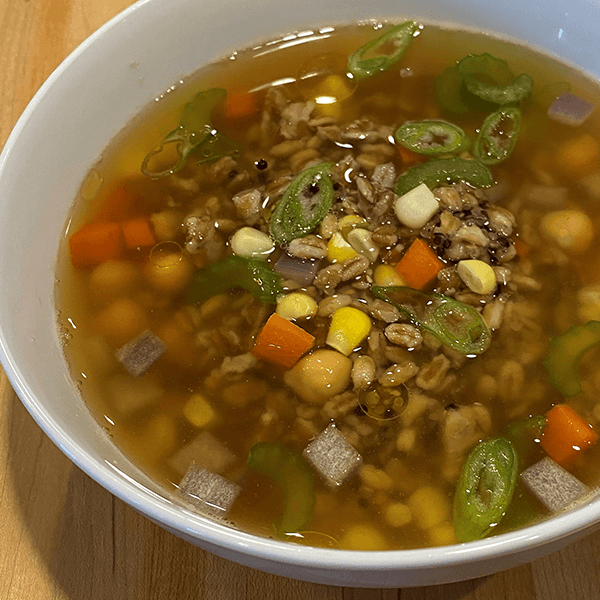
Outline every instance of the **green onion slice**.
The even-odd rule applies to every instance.
[[[496,164],[506,160],[512,153],[517,143],[521,127],[522,113],[517,107],[502,107],[487,117],[484,121],[474,144],[473,155],[481,162],[487,165]]]
[[[151,178],[167,176],[180,170],[184,167],[191,152],[215,136],[211,123],[211,116],[214,109],[226,97],[226,91],[221,88],[213,88],[198,93],[193,99],[184,106],[179,126],[168,134],[143,160],[141,168],[142,173]],[[156,170],[151,163],[159,165]]]
[[[454,157],[454,158],[434,160],[411,167],[405,173],[400,175],[396,183],[396,195],[401,196],[424,182],[431,189],[441,185],[446,185],[463,181],[475,187],[491,187],[494,183],[494,179],[488,168],[479,161]]]
[[[395,133],[395,138],[397,142],[406,148],[418,154],[432,156],[443,154],[456,154],[466,149],[470,144],[469,138],[461,128],[444,120],[430,119],[426,120],[405,122]]]
[[[496,438],[479,443],[469,455],[463,467],[457,486],[454,499],[454,521],[457,538],[461,543],[481,539],[486,536],[499,524],[509,506],[515,489],[519,468],[518,456],[511,442],[503,438]]]
[[[314,478],[313,472],[300,453],[276,442],[263,442],[255,445],[250,449],[247,460],[248,467],[273,479],[282,490],[284,498],[283,514],[279,522],[273,524],[276,535],[282,536],[288,533],[303,531],[310,525],[315,505]]]
[[[377,38],[363,45],[349,57],[347,68],[350,74],[358,81],[369,78],[390,68],[402,58],[412,41],[415,33],[418,29],[417,23],[413,21],[406,21],[391,28]]]
[[[274,210],[270,224],[270,234],[278,244],[284,244],[308,234],[318,225],[331,209],[334,195],[333,184],[329,175],[334,163],[320,163],[301,172],[289,185]]]
[[[197,272],[192,280],[188,293],[188,303],[202,303],[214,295],[228,291],[235,288],[242,288],[250,292],[255,297],[266,304],[276,304],[278,296],[283,293],[282,280],[281,276],[273,270],[265,260],[258,258],[249,258],[235,255],[231,255],[220,261],[213,263],[206,268]]]
[[[372,286],[372,291],[377,297],[392,304],[416,326],[433,335],[447,346],[466,355],[479,355],[486,351],[491,341],[491,334],[481,315],[475,308],[448,296],[432,293],[427,293],[407,287],[399,286]]]
[[[585,324],[572,326],[564,333],[551,340],[548,352],[544,360],[544,366],[547,372],[550,383],[565,397],[577,396],[582,390],[581,377],[579,371],[579,367],[581,360],[586,353],[594,347],[600,345],[600,321],[590,321]]]
[[[504,433],[504,437],[512,443],[517,453],[519,460],[520,468],[523,468],[535,450],[537,443],[541,437],[547,425],[547,418],[541,414],[535,416],[531,416],[508,425]]]

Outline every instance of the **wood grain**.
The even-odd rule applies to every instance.
[[[0,371],[0,600],[175,600],[264,600],[268,599],[313,600],[600,600],[600,531],[561,551],[531,564],[479,580],[416,589],[384,590],[338,588],[294,581],[245,568],[209,554],[186,543],[146,520],[79,471],[45,436],[20,404],[4,374]],[[55,67],[86,37],[129,4],[131,0],[0,0],[0,71],[4,76],[0,92],[0,144],[4,142],[29,100]]]

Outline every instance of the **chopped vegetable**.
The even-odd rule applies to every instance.
[[[421,121],[407,121],[395,132],[394,137],[398,143],[415,153],[424,155],[457,154],[469,147],[470,141],[465,132],[459,127],[451,123],[441,120],[430,119]]]
[[[141,217],[129,220],[122,223],[122,228],[127,248],[132,249],[151,247],[155,245],[157,241],[148,218],[144,217]]]
[[[281,283],[281,276],[273,270],[265,260],[258,258],[249,258],[238,256],[229,256],[224,259],[215,263],[195,274],[190,286],[188,294],[188,301],[192,303],[200,303],[217,294],[236,288],[241,287],[263,302],[270,304],[275,304],[279,295],[284,292]]]
[[[395,268],[389,265],[382,264],[376,267],[373,276],[374,282],[376,286],[381,286],[385,287],[394,286],[406,286],[406,281]]]
[[[134,190],[129,180],[124,180],[108,192],[94,217],[94,221],[113,222],[120,222],[133,216],[139,211],[141,206],[144,206],[144,201],[140,194]]]
[[[252,354],[270,363],[289,369],[305,354],[311,349],[316,339],[305,330],[274,312],[269,318],[256,338],[254,347],[252,349]]]
[[[224,517],[241,491],[240,486],[215,473],[200,467],[193,461],[179,484],[180,492],[184,499],[192,504],[203,513],[215,517]]]
[[[492,293],[495,289],[497,285],[496,276],[492,267],[488,264],[480,260],[472,259],[458,261],[457,272],[460,278],[467,286],[470,290],[478,294],[487,295]]]
[[[151,366],[164,354],[167,348],[163,341],[156,336],[151,331],[147,330],[134,339],[127,343],[118,350],[116,354],[118,360],[129,373],[135,377],[138,377],[146,373]]]
[[[316,260],[303,259],[291,256],[286,253],[282,253],[279,259],[274,266],[274,270],[278,273],[285,279],[291,280],[304,287],[311,285],[319,269],[320,261]]]
[[[559,146],[554,159],[554,163],[559,172],[567,176],[580,178],[591,174],[598,166],[600,155],[600,145],[596,138],[588,133],[584,133],[565,141]]]
[[[214,109],[226,97],[226,91],[219,87],[200,92],[184,107],[179,126],[168,134],[157,147],[152,150],[143,160],[141,168],[142,173],[153,178],[166,176],[176,172],[183,168],[190,154],[200,146],[211,138],[211,116]],[[159,163],[163,152],[169,157],[167,166],[163,165],[158,166],[157,170],[150,166],[150,162]],[[175,157],[168,151],[175,150]]]
[[[463,78],[458,72],[455,64],[444,70],[441,74],[437,76],[434,83],[436,99],[442,107],[453,113],[460,114],[465,114],[471,111],[477,99],[470,94],[464,86]]]
[[[590,321],[583,325],[575,325],[562,334],[552,339],[549,346],[548,352],[544,360],[544,366],[551,384],[564,396],[568,397],[575,396],[582,391],[581,379],[579,373],[579,367],[582,357],[590,350],[600,344],[600,321]]]
[[[575,460],[580,453],[597,442],[598,436],[588,423],[581,418],[572,408],[564,404],[557,404],[547,414],[547,425],[541,438],[541,446],[552,459],[561,466],[566,466]]]
[[[264,442],[257,444],[250,449],[247,460],[248,467],[273,479],[282,490],[284,499],[284,505],[282,517],[273,527],[277,535],[281,536],[287,533],[305,530],[309,526],[313,513],[315,504],[314,477],[311,470],[300,453],[275,442]]]
[[[441,185],[446,185],[463,181],[475,187],[491,187],[494,183],[494,179],[488,168],[478,161],[456,157],[447,159],[434,160],[411,167],[397,179],[395,192],[400,197],[424,182],[431,190]]]
[[[182,411],[183,415],[192,426],[198,428],[203,428],[213,423],[217,417],[217,415],[214,409],[202,393],[194,393],[189,399],[184,406]]]
[[[562,510],[577,500],[589,493],[590,489],[578,479],[552,460],[546,457],[524,471],[521,475],[521,479],[526,486],[550,511],[555,512]]]
[[[273,251],[275,247],[270,237],[265,233],[255,228],[246,226],[236,230],[230,240],[231,249],[237,256],[264,258]]]
[[[531,455],[540,441],[543,433],[546,427],[547,421],[545,416],[539,415],[532,416],[511,424],[505,430],[504,437],[512,443],[516,451],[519,458],[519,463],[522,466],[529,461]]]
[[[348,306],[338,309],[333,313],[331,322],[326,339],[326,344],[337,350],[347,356],[366,338],[371,329],[371,321],[368,315],[358,309]]]
[[[307,294],[298,292],[294,292],[278,298],[277,303],[276,313],[282,317],[289,320],[305,318],[309,318],[316,315],[318,306],[315,300]]]
[[[321,163],[305,170],[293,179],[287,188],[282,198],[278,203],[273,213],[270,225],[270,232],[274,240],[280,244],[284,244],[309,233],[321,222],[332,206],[334,193],[333,184],[329,176],[333,163]]]
[[[363,45],[350,56],[347,67],[349,72],[359,81],[369,78],[392,67],[403,57],[418,29],[417,23],[413,21],[406,21],[392,27],[377,38]],[[384,52],[390,44],[392,48],[390,53]]]
[[[332,423],[308,444],[303,452],[304,456],[331,487],[336,487],[342,484],[362,464],[362,457],[346,439],[336,426]]]
[[[404,225],[413,229],[421,229],[439,210],[439,203],[431,191],[426,184],[422,183],[396,199],[394,203],[394,211],[399,221]]]
[[[502,438],[496,438],[479,443],[469,455],[463,467],[457,486],[454,498],[454,516],[457,539],[461,542],[467,542],[477,540],[487,536],[502,519],[512,499],[518,474],[518,457],[512,443]]]
[[[372,239],[372,232],[367,229],[358,227],[351,230],[347,235],[348,242],[353,249],[360,254],[368,259],[372,263],[376,261],[380,251],[380,247]]]
[[[572,254],[580,254],[586,251],[592,242],[594,237],[594,224],[587,214],[579,210],[565,209],[567,210],[559,210],[544,214],[540,222],[539,227],[542,234],[556,244],[563,250]]]
[[[83,268],[96,266],[106,261],[118,259],[123,251],[125,242],[121,226],[116,223],[94,222],[85,225],[70,237],[69,242],[72,265],[78,268]]]
[[[235,120],[247,118],[256,113],[257,109],[257,97],[255,93],[241,92],[229,92],[222,106],[221,113],[225,118]]]
[[[414,491],[407,500],[407,504],[411,511],[414,520],[419,527],[427,530],[433,528],[450,519],[451,513],[451,508],[448,499],[437,487],[429,486],[423,486]]]
[[[438,272],[444,267],[444,263],[439,259],[435,253],[423,239],[417,237],[395,267],[397,271],[405,281],[407,286],[417,289],[423,289],[429,285],[437,276]]]
[[[559,95],[552,103],[549,107],[547,113],[548,117],[561,123],[573,126],[580,126],[585,122],[595,109],[595,105],[569,92],[566,92]]]
[[[242,149],[238,144],[222,133],[211,130],[206,138],[199,146],[203,158],[197,163],[200,165],[215,161],[226,156],[240,156]]]
[[[370,289],[378,297],[392,304],[416,326],[432,334],[447,346],[467,355],[477,355],[483,353],[488,348],[491,341],[491,334],[481,315],[475,308],[457,300],[443,295],[433,293],[429,294],[409,287],[384,287],[374,286]]]
[[[357,255],[357,252],[344,237],[340,231],[336,231],[329,240],[327,244],[327,260],[332,263],[339,262],[343,262]]]
[[[500,163],[508,158],[514,150],[519,136],[521,124],[521,111],[514,107],[503,107],[487,117],[484,121],[476,139],[473,150],[473,155],[484,164],[488,165]]]

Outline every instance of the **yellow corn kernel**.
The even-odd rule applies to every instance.
[[[208,401],[202,395],[197,393],[192,395],[183,408],[183,414],[190,424],[198,428],[204,428],[213,422],[216,417],[216,413]]]
[[[335,311],[332,317],[331,323],[326,340],[326,344],[337,350],[347,356],[366,338],[371,329],[371,320],[364,312],[352,307],[344,307]]]
[[[484,261],[473,259],[462,260],[458,263],[457,272],[460,278],[470,290],[478,294],[486,295],[491,293],[495,290],[497,283],[495,273],[492,267]]]
[[[406,286],[405,280],[395,268],[389,265],[380,265],[376,267],[373,277],[375,285],[380,286]]]
[[[409,507],[405,504],[398,502],[388,504],[384,514],[385,519],[388,524],[393,527],[401,527],[408,524],[412,521],[412,514]]]
[[[429,530],[450,519],[451,513],[450,503],[438,488],[429,486],[425,486],[416,490],[409,498],[407,504],[411,511],[416,524],[423,529]]]
[[[344,238],[342,234],[338,231],[331,237],[327,245],[327,258],[332,263],[345,261],[358,255],[357,253]]]
[[[385,550],[387,546],[385,539],[382,534],[378,530],[371,526],[366,524],[357,524],[348,528],[340,540],[340,546],[342,549],[357,550],[366,550],[370,551]]]
[[[351,230],[357,227],[367,227],[367,222],[364,218],[357,215],[347,215],[338,220],[338,231],[340,231],[345,239]]]
[[[295,292],[286,295],[278,299],[277,304],[276,313],[280,316],[289,320],[313,317],[317,312],[317,303],[312,297],[303,293]]]
[[[376,490],[390,490],[393,486],[393,481],[389,475],[384,471],[372,465],[366,464],[361,467],[359,473],[359,477],[366,486]]]
[[[562,249],[570,253],[576,254],[584,252],[589,247],[593,240],[594,236],[594,227],[590,218],[584,212],[577,210],[557,210],[543,216],[540,222],[540,229],[543,235],[555,243]]]
[[[429,530],[429,538],[432,545],[435,546],[451,545],[457,542],[454,525],[449,522],[445,522],[436,526]]]

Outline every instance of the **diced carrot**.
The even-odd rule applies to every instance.
[[[315,340],[313,336],[300,327],[275,313],[274,312],[267,321],[258,335],[252,350],[252,354],[266,361],[289,369],[306,353],[313,347]]]
[[[400,275],[404,278],[407,286],[417,289],[424,289],[435,279],[439,271],[444,267],[444,263],[439,259],[435,253],[423,239],[417,238],[412,244],[397,264],[395,268]]]
[[[516,252],[519,257],[523,259],[527,258],[531,249],[529,245],[518,238],[513,240]]]
[[[598,436],[588,423],[583,420],[570,406],[563,404],[557,404],[547,414],[547,424],[540,441],[542,447],[553,461],[562,466],[570,464],[579,454],[597,441]]]
[[[257,110],[257,101],[256,94],[245,92],[231,92],[226,96],[222,110],[222,115],[227,119],[243,119],[252,116]]]
[[[420,163],[424,162],[425,158],[422,156],[402,146],[398,145],[397,147],[397,151],[399,155],[402,162],[402,166],[407,167],[413,166]]]
[[[108,221],[113,222],[122,221],[140,212],[135,208],[143,205],[141,196],[131,186],[126,180],[108,192],[105,199],[101,204],[95,216],[95,220],[100,221]]]
[[[124,234],[126,244],[129,249],[133,249],[149,247],[155,245],[157,241],[148,218],[142,217],[129,220],[122,223],[123,234]]]
[[[116,223],[99,223],[95,222],[86,224],[78,231],[71,236],[69,240],[72,264],[76,267],[81,268],[97,266],[105,261],[119,259],[124,247],[124,236],[120,225]]]

